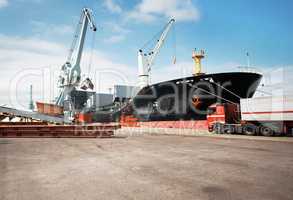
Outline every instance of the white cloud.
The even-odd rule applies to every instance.
[[[122,9],[118,3],[117,3],[113,0],[104,0],[104,5],[110,12],[115,13],[121,13],[122,11]]]
[[[140,22],[150,23],[155,21],[158,18],[154,15],[149,13],[145,13],[141,12],[137,9],[134,10],[128,13],[127,17],[125,18],[129,19],[133,20],[133,19]]]
[[[124,40],[125,38],[125,36],[123,35],[114,35],[110,37],[105,39],[104,41],[107,43],[114,44],[114,43],[118,43]]]
[[[8,6],[8,0],[0,0],[0,8],[2,8]]]
[[[116,33],[126,34],[130,32],[131,31],[125,28],[120,24],[113,22],[106,22],[102,25],[108,29],[109,29],[109,31]]]
[[[29,23],[32,25],[32,30],[34,34],[38,35],[42,35],[42,37],[51,37],[62,36],[70,34],[73,34],[74,30],[74,27],[69,25],[61,24],[56,25],[54,24],[49,24],[39,21],[33,20]]]
[[[292,65],[290,66],[285,66],[281,67],[279,66],[267,67],[263,67],[259,68],[263,75],[263,78],[261,83],[257,91],[256,96],[268,96],[272,95],[276,96],[285,94],[290,95],[293,93],[293,87],[291,83],[293,82],[293,67]]]
[[[53,99],[57,94],[57,79],[61,65],[66,61],[66,57],[68,52],[68,48],[62,44],[47,41],[34,38],[12,37],[13,36],[0,35],[0,68],[1,72],[0,87],[0,104],[7,104],[11,106],[15,106],[19,108],[23,108],[27,107],[29,98],[27,97],[29,85],[32,84],[34,87],[35,100],[39,100],[48,101]],[[136,68],[132,68],[125,64],[113,61],[111,56],[109,56],[97,50],[93,51],[93,55],[89,50],[85,49],[81,65],[82,67],[82,74],[94,79],[97,91],[103,92],[107,92],[109,87],[113,87],[114,84],[135,84],[136,79]],[[91,57],[91,71],[88,70]],[[12,87],[14,82],[17,88]]]
[[[134,10],[130,11],[127,16],[127,18],[134,19],[140,21],[147,22],[151,22],[155,21],[158,17],[174,18],[178,21],[196,21],[200,19],[200,14],[198,8],[193,4],[191,0],[142,0],[139,4],[135,6]]]
[[[127,34],[131,32],[131,31],[125,28],[121,25],[117,23],[113,22],[105,22],[104,25],[104,27],[108,30],[114,34],[105,39],[104,42],[112,44],[121,42],[122,41],[126,39]]]
[[[41,3],[45,0],[17,0],[18,2],[25,3]]]
[[[151,73],[151,81],[152,83],[156,83],[164,81],[169,80],[180,78],[190,76],[192,75],[192,69],[193,63],[191,62],[178,62],[175,64],[171,64],[171,60],[170,59],[170,64],[165,66],[161,66],[159,68],[158,65],[154,65],[152,68]]]
[[[13,36],[0,35],[0,45],[1,43],[0,50],[8,52],[12,52],[10,51],[16,52],[23,51],[31,53],[43,54],[50,55],[59,55],[63,53],[66,49],[64,46],[57,43],[47,41],[35,38],[28,38]],[[0,57],[0,63],[4,59],[7,54],[1,54]]]

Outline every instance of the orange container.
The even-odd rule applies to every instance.
[[[93,114],[91,113],[80,113],[76,115],[76,118],[78,122],[83,123],[92,123],[93,121]]]
[[[41,102],[36,102],[38,112],[44,114],[48,115],[55,116],[63,115],[63,107],[58,106],[54,104],[45,103]]]

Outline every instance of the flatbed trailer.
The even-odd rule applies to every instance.
[[[0,106],[0,138],[99,138],[110,137],[114,136],[114,131],[122,126],[118,123],[81,123],[77,121],[74,125],[71,121],[67,121],[61,116],[52,116],[36,112],[27,111],[11,108]],[[13,122],[12,118],[18,118],[22,120],[18,122]],[[8,121],[3,121],[1,120],[8,118]]]
[[[21,123],[0,123],[0,138],[101,138],[110,137],[114,136],[114,131],[120,128],[120,124],[93,124],[81,125],[83,124],[77,125],[59,125],[31,123],[25,123],[19,122]]]
[[[215,104],[209,107],[209,113],[207,117],[209,131],[214,132],[218,134],[234,134],[232,133],[241,134],[252,135],[275,136],[282,136],[286,135],[289,136],[293,136],[293,95],[285,95],[284,96],[272,97],[261,97],[246,99],[241,99],[240,104],[225,103],[221,104]]]

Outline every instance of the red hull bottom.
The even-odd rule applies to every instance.
[[[132,127],[151,128],[161,128],[180,129],[185,129],[204,130],[208,130],[208,124],[206,120],[182,121],[157,121],[143,122],[139,122],[132,120],[128,121],[125,121],[121,122],[121,126],[124,127]]]

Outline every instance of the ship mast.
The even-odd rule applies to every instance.
[[[202,74],[202,66],[201,61],[204,57],[205,59],[205,51],[203,50],[197,51],[195,48],[192,53],[192,59],[194,60],[195,64],[194,68],[193,75],[196,76],[204,74],[203,72]]]
[[[250,53],[248,52],[246,52],[247,62],[247,68],[250,68]]]

